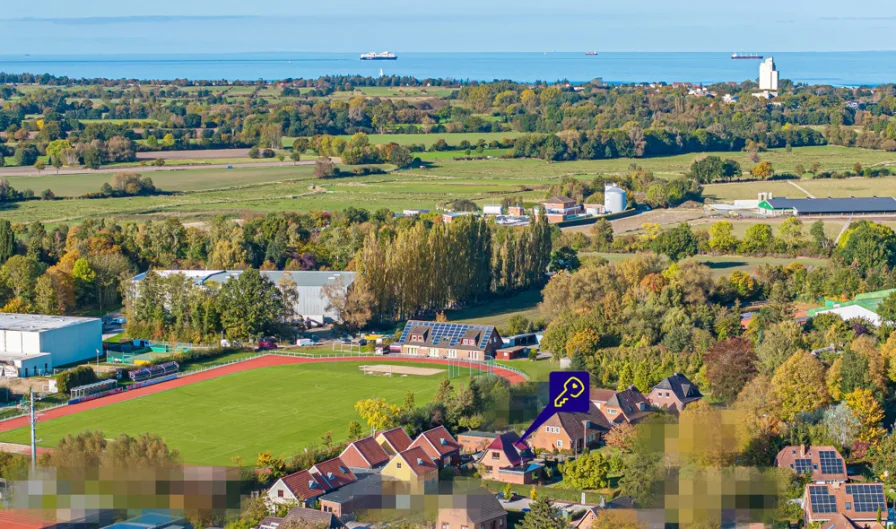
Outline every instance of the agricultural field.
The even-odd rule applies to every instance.
[[[523,134],[514,130],[504,132],[483,132],[461,133],[401,134],[373,134],[367,135],[370,145],[377,145],[391,143],[402,145],[421,144],[430,147],[437,139],[444,139],[448,145],[456,146],[465,140],[474,145],[481,139],[487,142],[500,140],[504,138],[514,138]],[[282,137],[282,143],[284,147],[291,147],[296,137]],[[454,151],[453,156],[462,156],[463,152]],[[348,140],[351,136],[349,135],[336,136]]]
[[[41,446],[52,447],[66,434],[99,430],[108,438],[116,438],[121,432],[133,435],[150,432],[162,436],[171,447],[180,451],[185,463],[200,465],[230,465],[234,455],[253,462],[260,451],[271,450],[273,455],[289,456],[312,444],[316,444],[327,431],[333,431],[334,441],[346,438],[349,420],[360,420],[354,410],[355,401],[379,396],[394,404],[401,404],[408,391],[414,392],[417,404],[428,402],[447,373],[445,368],[437,375],[392,377],[365,375],[358,368],[365,363],[360,361],[289,365],[255,369],[201,382],[43,422],[39,426]],[[26,428],[0,434],[0,439],[7,442],[27,443],[30,436]],[[455,385],[464,379],[458,378]]]
[[[796,262],[809,266],[817,266],[824,265],[828,260],[817,258],[786,258],[764,257],[699,255],[694,258],[710,268],[715,278],[729,275],[736,270],[747,273],[754,273],[760,264],[780,265],[785,266],[791,263]],[[620,262],[630,258],[632,254],[619,254],[599,252],[583,252],[579,254],[580,258],[599,256],[611,262]]]

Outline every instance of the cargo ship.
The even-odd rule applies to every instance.
[[[372,52],[365,53],[360,55],[360,60],[397,60],[397,55],[387,51],[385,51],[380,53]]]
[[[585,55],[590,56],[594,56],[598,55],[598,52],[596,51],[587,51],[586,50]]]
[[[764,58],[762,55],[754,54],[741,54],[735,53],[731,55],[731,60],[761,60]]]

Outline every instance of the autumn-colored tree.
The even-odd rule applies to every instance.
[[[706,379],[714,395],[726,402],[733,402],[747,382],[757,373],[756,366],[757,359],[750,341],[739,337],[735,337],[715,343],[704,356],[704,364],[706,368]]]
[[[826,381],[826,387],[833,401],[837,401],[841,400],[843,396],[841,391],[842,383],[841,368],[842,370],[842,359],[839,357],[833,361],[826,374],[825,383]]]
[[[359,401],[355,404],[355,410],[364,421],[365,419],[373,432],[380,430],[394,427],[401,413],[401,407],[390,404],[381,398],[372,398]]]
[[[813,411],[822,407],[831,401],[826,388],[824,367],[818,359],[806,351],[799,351],[788,358],[775,372],[772,382],[775,394],[781,403],[781,415],[783,419],[788,421],[794,418],[798,413]]]
[[[878,443],[886,434],[886,430],[880,426],[884,418],[884,412],[879,402],[874,396],[871,390],[859,388],[843,397],[846,404],[850,407],[862,426],[862,430],[857,438],[864,442]]]
[[[734,404],[734,408],[740,415],[740,423],[747,431],[749,435],[757,437],[764,433],[775,434],[779,432],[781,425],[780,404],[774,390],[770,379],[765,375],[759,374],[751,380],[743,387]]]
[[[599,345],[600,336],[595,330],[590,328],[581,330],[572,336],[566,343],[566,355],[571,358],[578,353],[589,355],[593,354],[597,349]]]
[[[773,166],[770,162],[766,161],[762,161],[755,165],[750,171],[751,176],[757,179],[766,180],[774,176],[775,172]]]
[[[612,428],[605,438],[607,445],[614,447],[625,453],[630,453],[637,438],[637,431],[635,426],[626,422],[624,422]]]

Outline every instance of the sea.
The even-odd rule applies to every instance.
[[[411,76],[420,79],[433,78],[487,81],[498,79],[522,82],[585,82],[600,78],[606,83],[675,82],[709,83],[720,82],[739,82],[758,79],[759,60],[731,60],[731,52],[600,52],[595,56],[588,56],[583,52],[427,52],[398,52],[398,59],[393,61],[362,61],[357,53],[272,52],[268,53],[202,54],[0,55],[0,72],[48,74],[78,78],[101,78],[152,80],[190,79],[195,80],[280,80],[288,78],[310,79],[333,74],[356,74],[364,76],[378,76],[381,69],[384,75]],[[896,51],[871,51],[867,52],[755,52],[767,57],[773,57],[781,78],[800,83],[842,86],[873,86],[896,82]]]

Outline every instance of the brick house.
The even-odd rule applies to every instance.
[[[476,493],[468,495],[458,495],[450,497],[451,505],[439,509],[435,529],[507,529],[507,513],[496,497],[484,491],[480,493]]]
[[[845,462],[841,454],[832,446],[787,446],[780,450],[775,459],[775,467],[787,469],[796,474],[811,473],[811,478],[814,483],[821,484],[838,482],[842,483],[848,481],[848,477],[845,467]]]
[[[404,430],[400,426],[389,430],[381,432],[376,436],[376,440],[386,452],[390,456],[406,450],[410,447],[412,440]]]
[[[448,466],[460,464],[460,445],[451,435],[444,426],[440,426],[423,432],[411,443],[411,448],[419,447],[441,468]]]
[[[663,380],[654,387],[647,397],[650,403],[657,408],[665,408],[677,413],[683,411],[687,405],[702,398],[702,394],[697,387],[688,378],[683,375],[675,372],[673,375]]]
[[[590,400],[603,414],[611,425],[626,423],[635,425],[649,415],[652,407],[647,398],[633,386],[621,391],[591,388]]]
[[[389,456],[383,447],[372,436],[366,438],[357,440],[347,445],[339,457],[351,468],[365,468],[370,469],[379,467],[385,464],[390,460]]]
[[[293,503],[306,507],[314,504],[317,498],[330,490],[329,485],[318,475],[307,470],[303,470],[278,479],[267,492],[268,499],[274,504]]]
[[[318,474],[324,479],[331,489],[335,489],[356,481],[358,479],[341,458],[338,457],[316,464],[309,469],[310,472]]]
[[[421,447],[412,447],[394,456],[382,469],[381,474],[384,480],[389,480],[405,485],[406,493],[421,494],[436,491],[438,487],[438,474],[439,468],[436,464]],[[398,492],[402,487],[390,487]]]
[[[588,413],[558,412],[549,419],[532,434],[529,440],[529,446],[534,450],[577,452],[583,450],[585,446],[592,447],[598,445],[603,435],[611,429],[611,425],[603,414],[592,402]]]
[[[495,433],[476,431],[470,431],[459,434],[456,441],[460,444],[462,453],[474,453],[479,452],[487,448],[490,443],[495,439],[496,435]]]
[[[259,525],[258,529],[278,529],[279,526],[295,520],[298,521],[304,521],[310,525],[324,529],[342,529],[344,526],[337,516],[332,513],[300,507],[296,507],[289,510],[286,516],[282,517],[265,517]]]
[[[480,470],[480,476],[485,479],[517,484],[530,484],[537,481],[543,470],[543,465],[532,463],[534,457],[530,448],[514,431],[501,433],[492,441],[477,462],[477,466]]]
[[[887,526],[888,512],[883,483],[844,484],[840,482],[828,484],[807,484],[803,498],[805,526],[821,521],[823,529],[828,529],[830,522],[845,529],[856,527],[872,529],[880,529]],[[881,524],[876,523],[878,512],[880,510]]]
[[[582,212],[581,208],[574,199],[567,197],[554,196],[540,203],[545,215],[549,223],[558,223],[564,221],[569,216],[575,215]]]
[[[402,354],[436,358],[466,359],[482,361],[489,357],[494,358],[498,348],[503,347],[503,341],[494,326],[434,322],[410,320],[396,344]]]
[[[339,517],[353,514],[360,510],[382,509],[384,498],[387,494],[383,486],[382,476],[377,471],[359,470],[357,475],[358,480],[320,496],[317,500],[321,510]]]

